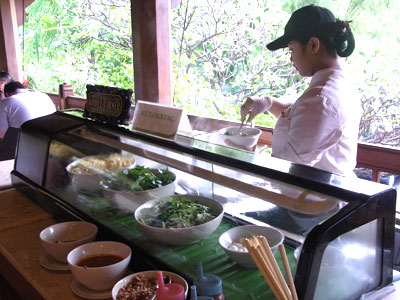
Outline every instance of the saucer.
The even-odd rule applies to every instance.
[[[92,290],[87,288],[78,282],[77,280],[73,279],[71,283],[71,288],[73,292],[73,293],[83,298],[92,299],[109,299],[112,297],[111,292],[111,290],[99,291]]]
[[[39,263],[40,261],[41,266],[49,270],[54,271],[69,271],[69,268],[67,263],[63,263],[56,260],[51,256],[45,253],[40,257]]]

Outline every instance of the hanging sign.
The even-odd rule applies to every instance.
[[[169,106],[151,102],[143,101],[138,100],[136,104],[133,118],[133,122],[132,129],[137,131],[141,131],[147,133],[159,136],[166,138],[174,138],[177,132],[179,125],[183,109],[172,106]]]
[[[128,124],[129,120],[129,112],[131,107],[133,90],[129,89],[128,90],[120,88],[88,84],[87,86],[86,97],[87,101],[85,105],[84,116],[99,121],[115,125],[118,124]]]

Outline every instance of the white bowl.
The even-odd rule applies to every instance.
[[[206,205],[210,207],[212,212],[215,216],[215,218],[205,223],[195,226],[183,228],[159,228],[143,224],[140,220],[143,216],[152,213],[152,207],[160,201],[164,202],[168,200],[169,197],[158,200],[151,200],[140,206],[135,212],[135,218],[139,226],[144,233],[153,240],[173,245],[188,245],[202,239],[216,230],[222,220],[224,213],[224,209],[222,204],[216,200],[196,195],[175,195],[170,198],[179,198],[183,196],[200,204]]]
[[[117,281],[121,279],[125,274],[131,258],[131,250],[129,246],[120,242],[108,241],[98,241],[100,242],[87,243],[76,248],[68,254],[67,259],[69,267],[75,279],[86,287],[92,290],[104,290],[111,289]],[[85,267],[77,265],[86,258],[98,256],[102,256],[104,255],[109,255],[121,257],[123,259],[116,263],[104,266],[96,267]]]
[[[67,165],[66,169],[71,181],[72,185],[76,191],[83,190],[90,192],[100,190],[100,181],[102,180],[103,176],[101,172],[116,172],[122,170],[126,168],[131,168],[135,166],[136,162],[134,157],[130,155],[123,155],[116,153],[111,154],[87,156],[76,160]],[[95,170],[88,172],[81,172],[83,173],[74,172],[74,169],[81,165],[85,161],[92,161],[95,160],[99,160],[105,163],[102,167],[96,167],[101,173],[96,173]],[[117,159],[129,157],[133,162],[131,160],[121,161]]]
[[[78,221],[71,221],[69,222],[57,223],[42,230],[39,235],[42,246],[48,254],[58,261],[65,263],[67,263],[67,256],[70,251],[81,245],[95,240],[98,230],[96,225],[88,222]]]
[[[103,195],[107,199],[120,209],[122,209],[134,212],[139,206],[150,200],[164,198],[173,195],[175,192],[177,182],[177,178],[174,173],[175,179],[172,183],[153,189],[135,192],[127,191],[114,190],[106,187],[101,183]],[[158,169],[150,169],[154,174],[158,174]]]
[[[117,299],[117,296],[120,289],[130,283],[130,281],[136,276],[140,276],[138,275],[144,276],[147,278],[152,278],[157,279],[157,270],[152,270],[148,271],[140,272],[129,275],[117,282],[114,286],[112,290],[112,299],[115,300]],[[177,283],[183,286],[185,292],[185,296],[187,296],[188,292],[188,284],[185,279],[178,275],[174,273],[166,271],[162,271],[163,275],[168,276],[171,278],[171,282],[173,283]]]
[[[262,226],[254,225],[244,225],[229,229],[220,236],[219,241],[220,245],[231,259],[240,265],[246,267],[257,267],[253,260],[251,256],[248,252],[242,252],[230,250],[228,247],[233,243],[239,242],[241,238],[248,238],[252,236],[264,236],[267,240],[270,246],[273,253],[275,253],[279,246],[284,240],[284,235],[278,230],[271,227]]]
[[[222,128],[219,132],[223,135],[234,144],[242,146],[246,148],[251,148],[256,145],[260,136],[262,132],[261,130],[257,128],[247,127],[242,127],[240,130],[240,126],[236,126],[232,127]]]

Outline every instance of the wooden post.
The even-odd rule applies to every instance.
[[[67,97],[75,95],[74,94],[72,85],[65,83],[59,85],[59,92],[60,104],[58,109],[61,110],[65,110],[63,109],[69,108],[66,99]]]
[[[169,105],[172,104],[171,91],[171,70],[170,47],[170,0],[131,0],[132,18],[132,29],[133,47],[134,69],[135,93],[135,100],[143,100],[165,104]]]
[[[380,183],[380,179],[381,175],[382,172],[375,169],[372,169],[372,179],[371,179],[372,181]]]
[[[13,78],[15,80],[22,81],[22,71],[21,56],[18,35],[17,15],[16,10],[16,2],[13,0],[0,0],[0,58],[0,69],[7,71]]]

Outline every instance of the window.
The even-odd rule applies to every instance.
[[[59,1],[37,0],[26,9],[27,17],[24,27],[20,28],[23,53],[23,68],[29,79],[29,86],[45,92],[57,92],[59,84],[66,82],[72,84],[76,95],[85,96],[86,84],[98,84],[133,89],[133,59],[131,33],[130,0],[106,0],[102,1],[90,0],[65,0]]]

